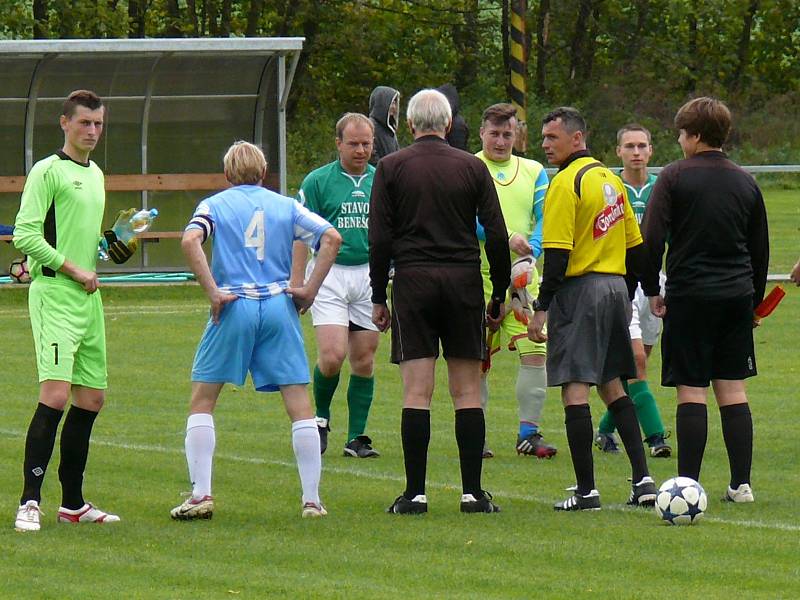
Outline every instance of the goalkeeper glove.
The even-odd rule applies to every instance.
[[[137,238],[133,238],[126,244],[119,240],[113,230],[106,230],[103,234],[108,246],[108,254],[113,261],[117,264],[123,264],[133,255],[138,246]]]
[[[511,308],[517,321],[527,325],[532,315],[530,307],[532,298],[528,292],[527,287],[532,281],[533,277],[533,259],[529,256],[525,256],[517,259],[512,263],[511,274],[511,284],[509,290]]]

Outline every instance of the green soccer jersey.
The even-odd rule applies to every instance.
[[[350,175],[342,167],[340,162],[336,160],[309,173],[304,180],[298,194],[298,200],[311,211],[321,216],[335,227],[342,237],[343,241],[335,262],[347,266],[367,264],[369,260],[368,225],[370,196],[375,170],[372,165],[368,165],[364,174],[359,176]]]
[[[22,195],[20,208],[15,221],[14,246],[29,257],[29,268],[33,279],[56,282],[68,282],[78,286],[71,278],[58,271],[66,259],[80,267],[91,271],[95,270],[105,202],[104,176],[99,167],[91,161],[86,165],[74,161],[61,151],[34,164],[27,177]]]
[[[655,174],[649,174],[647,180],[643,186],[639,187],[634,186],[628,183],[623,180],[623,183],[628,192],[629,201],[637,221],[641,225],[649,198],[655,184],[657,177]],[[622,178],[621,173],[619,178]]]

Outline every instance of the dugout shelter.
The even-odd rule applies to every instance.
[[[97,264],[100,271],[169,271],[185,269],[177,238],[201,198],[228,186],[222,174],[222,155],[234,140],[247,140],[263,147],[269,163],[267,187],[286,194],[286,103],[305,38],[202,38],[192,39],[57,40],[0,41],[0,68],[4,84],[0,89],[0,135],[3,151],[0,155],[0,224],[13,224],[26,175],[35,162],[61,148],[64,138],[58,122],[63,99],[74,89],[90,89],[101,95],[107,110],[104,134],[91,157],[106,173],[107,200],[104,226],[110,225],[119,210],[133,206],[159,208],[160,216],[134,259],[120,268],[112,263]],[[0,243],[0,271],[16,255],[10,244]]]

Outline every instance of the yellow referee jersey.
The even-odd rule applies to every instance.
[[[642,243],[642,238],[622,181],[611,171],[592,157],[585,156],[577,158],[556,174],[550,183],[545,202],[543,226],[543,248],[567,249],[571,252],[565,276],[572,277],[594,272],[624,275],[626,249]]]

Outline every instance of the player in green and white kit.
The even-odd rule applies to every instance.
[[[630,326],[630,333],[637,369],[637,379],[626,381],[626,390],[633,401],[638,419],[652,456],[665,458],[671,456],[671,448],[665,441],[666,433],[656,402],[647,382],[647,362],[653,347],[657,343],[661,330],[661,320],[652,314],[647,297],[639,284],[632,305],[632,318]],[[653,151],[650,132],[638,124],[629,124],[619,130],[617,136],[617,154],[623,162],[621,177],[627,191],[630,203],[638,222],[642,221],[648,201],[657,177],[647,172],[647,166]],[[595,443],[602,451],[614,453],[620,451],[613,433],[616,427],[612,415],[608,410],[600,421]],[[662,273],[661,284],[663,290],[664,278]]]
[[[119,521],[119,517],[103,512],[84,500],[82,486],[93,423],[103,404],[107,385],[104,316],[95,267],[105,204],[104,176],[99,167],[88,159],[103,130],[104,110],[101,100],[92,92],[81,90],[71,93],[64,104],[60,122],[65,141],[62,150],[36,163],[28,174],[15,224],[14,245],[28,257],[32,281],[29,292],[29,307],[40,385],[39,402],[27,432],[24,463],[24,487],[15,522],[17,531],[39,531],[41,486],[54,446],[58,425],[70,396],[72,400],[61,434],[59,477],[62,488],[62,502],[58,512],[58,522],[105,523]],[[113,238],[114,256],[130,257],[131,251]]]
[[[492,105],[484,111],[480,133],[483,148],[477,155],[487,166],[493,178],[508,232],[512,260],[531,255],[535,261],[541,253],[541,233],[544,198],[548,183],[547,173],[539,162],[511,155],[517,128],[516,110],[511,104]],[[519,321],[511,310],[501,318],[496,330],[491,322],[488,338],[489,352],[494,353],[500,350],[503,343],[519,354],[520,363],[515,390],[518,405],[519,425],[516,448],[518,454],[549,458],[556,454],[556,448],[544,442],[539,427],[547,387],[545,366],[546,344],[528,340],[526,323]],[[482,270],[485,296],[488,305],[492,290],[489,275],[489,264],[481,240]],[[534,262],[532,266],[533,271],[528,289],[531,298],[537,298],[539,277]],[[488,403],[489,392],[487,380],[488,372],[484,372],[481,381],[481,399],[485,413]],[[484,458],[494,455],[485,446]],[[478,237],[482,240],[482,229],[478,223]]]
[[[336,123],[336,142],[339,159],[313,171],[303,180],[298,196],[300,202],[332,224],[342,237],[343,241],[335,263],[323,283],[311,308],[312,318],[317,338],[318,356],[313,377],[313,386],[322,453],[327,449],[327,435],[330,430],[330,406],[340,378],[340,372],[345,358],[349,359],[351,370],[347,393],[348,413],[348,433],[343,455],[362,458],[379,456],[365,430],[374,391],[374,358],[380,335],[372,320],[372,308],[368,261],[369,253],[367,234],[370,197],[375,168],[368,163],[372,150],[374,130],[367,116],[348,112]],[[301,285],[307,254],[306,245],[295,244],[292,285]]]

